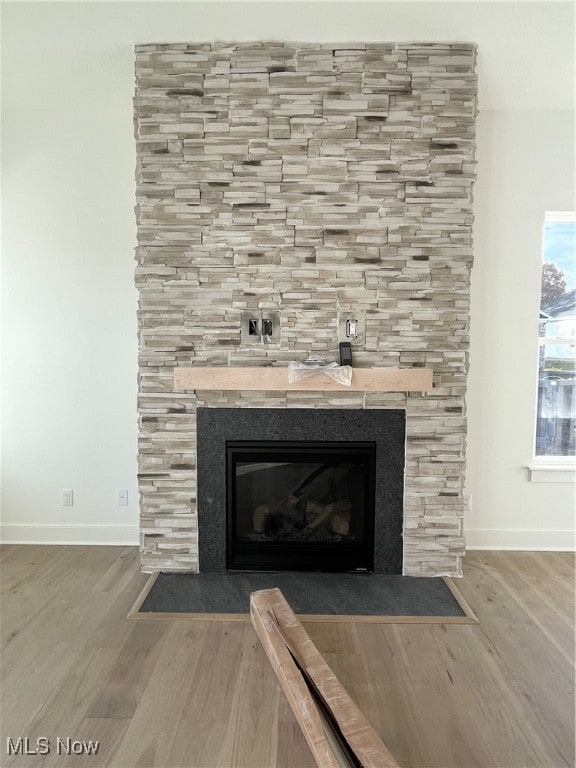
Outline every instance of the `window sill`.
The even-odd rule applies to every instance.
[[[530,482],[544,482],[548,483],[552,482],[573,483],[576,481],[576,464],[573,462],[564,462],[562,463],[533,463],[528,468]]]

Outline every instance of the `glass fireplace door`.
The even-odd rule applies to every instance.
[[[253,570],[372,571],[374,558],[374,471],[375,447],[373,443],[341,442],[331,443],[247,442],[227,442],[227,570]]]

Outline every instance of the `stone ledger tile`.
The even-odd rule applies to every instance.
[[[134,101],[136,148],[137,285],[139,293],[139,476],[141,499],[141,559],[144,572],[198,570],[195,418],[196,406],[258,408],[406,408],[407,423],[404,523],[404,572],[414,575],[460,574],[464,543],[462,530],[466,424],[465,401],[468,360],[469,285],[472,262],[472,188],[475,177],[476,47],[470,43],[301,43],[225,41],[188,44],[156,43],[136,45],[136,91]],[[394,393],[220,392],[174,393],[172,369],[180,365],[284,365],[316,353],[335,360],[342,318],[361,317],[362,332],[353,349],[357,366],[428,366],[434,369],[434,391],[429,395]],[[280,343],[266,347],[242,347],[240,328],[242,311],[274,310],[280,313]]]

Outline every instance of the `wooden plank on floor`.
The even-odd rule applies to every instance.
[[[299,621],[278,589],[257,591],[251,595],[251,615],[253,625],[298,721],[302,728],[314,757],[322,768],[341,765],[338,753],[330,742],[320,717],[320,712],[310,691],[310,683],[314,691],[318,691],[337,724],[337,731],[341,733],[361,765],[367,768],[395,768],[397,763],[319,653]]]

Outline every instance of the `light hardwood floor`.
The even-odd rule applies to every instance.
[[[0,765],[33,768],[37,766],[179,767],[310,768],[314,763],[249,622],[127,621],[125,617],[147,578],[139,573],[136,548],[39,546],[4,546],[1,550],[1,708]],[[457,584],[480,620],[480,625],[306,624],[306,629],[330,665],[402,766],[525,768],[574,766],[574,555],[562,553],[469,553],[465,559],[465,577]],[[32,749],[38,736],[51,739],[50,755],[7,756],[7,740],[28,737]],[[57,754],[57,737],[102,742],[97,756]]]

